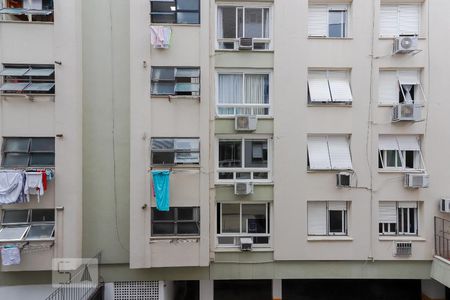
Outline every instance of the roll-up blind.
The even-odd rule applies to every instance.
[[[395,136],[391,135],[380,135],[379,138],[379,150],[399,150],[399,148],[397,140]]]
[[[418,137],[413,135],[412,136],[404,135],[400,135],[402,136],[397,136],[397,139],[400,151],[401,150],[420,151],[420,146],[419,142]]]
[[[399,102],[399,86],[398,82],[397,71],[383,71],[385,70],[379,72],[379,100],[380,104],[384,104],[389,105],[395,104]]]
[[[328,9],[327,5],[309,5],[308,20],[308,36],[317,36],[326,37],[328,32],[328,18],[327,20]]]
[[[399,32],[399,18],[398,5],[381,5],[380,12],[380,36],[384,36],[388,37],[397,36]]]
[[[348,72],[344,71],[328,71],[328,77],[331,94],[332,100],[335,102],[352,102],[352,95],[349,81]]]
[[[418,35],[420,30],[420,8],[419,4],[404,4],[398,5],[399,15],[399,34],[413,34]]]
[[[328,210],[334,210],[343,211],[347,210],[347,202],[343,201],[330,201],[332,202],[328,202]]]
[[[327,142],[327,136],[308,136],[308,155],[309,159],[310,169],[315,170],[327,170],[331,169],[328,147]]]
[[[396,223],[396,203],[394,202],[380,202],[379,205],[379,223]]]
[[[311,102],[327,102],[331,101],[330,91],[326,74],[326,71],[310,71],[308,75],[308,83],[310,99]]]
[[[417,202],[411,201],[400,201],[402,202],[398,202],[398,208],[417,208]]]
[[[349,169],[348,170],[352,169],[352,164],[349,145],[349,139],[345,136],[328,136],[328,144],[331,163],[331,168],[339,170],[345,169]]]
[[[308,235],[326,235],[326,202],[308,202]]]

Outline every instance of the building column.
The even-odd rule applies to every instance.
[[[282,280],[280,279],[273,279],[272,282],[272,290],[273,300],[282,300]]]
[[[434,280],[430,279],[431,280],[421,280],[422,298],[422,300],[442,300],[446,299],[446,291],[445,286]]]
[[[199,287],[200,293],[200,300],[214,300],[214,281],[212,280],[200,280],[200,289]]]

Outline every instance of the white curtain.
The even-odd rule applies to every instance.
[[[264,28],[263,37],[265,38],[269,38],[269,30],[270,30],[269,26],[270,17],[269,10],[270,9],[266,8],[264,10]]]
[[[268,75],[262,74],[249,74],[245,76],[245,97],[244,102],[248,104],[268,104],[268,88],[267,90],[268,82]],[[258,108],[254,109],[253,113],[258,115],[262,115],[266,114],[264,108]],[[249,114],[251,113],[250,109],[245,113]]]
[[[243,74],[219,74],[218,101],[219,104],[239,104],[243,103]],[[219,108],[218,113],[221,115],[227,115],[234,114],[234,108]]]
[[[217,21],[217,37],[219,38],[223,38],[223,8],[221,7],[218,8]]]

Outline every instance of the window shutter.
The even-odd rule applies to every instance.
[[[315,170],[330,170],[331,168],[328,148],[327,141],[327,136],[309,136],[308,139],[308,154],[310,166],[310,169]]]
[[[380,135],[379,138],[379,150],[399,150],[399,148],[396,137],[395,136],[387,135]]]
[[[398,79],[400,84],[402,85],[407,84],[412,85],[416,85],[420,84],[420,71],[416,69],[412,69],[414,70],[402,70],[398,71]]]
[[[343,201],[330,201],[332,202],[328,202],[328,210],[346,211],[347,209],[347,202]]]
[[[396,223],[396,203],[391,201],[389,202],[379,202],[379,223]]]
[[[406,135],[402,136],[397,136],[397,139],[400,151],[401,150],[420,151],[420,146],[419,141],[417,136],[409,136]]]
[[[328,77],[329,83],[332,99],[335,102],[352,102],[352,95],[349,82],[348,72],[342,71],[328,71]]]
[[[399,32],[399,19],[398,6],[396,5],[381,5],[380,12],[380,36],[389,37],[397,36]]]
[[[308,217],[307,215],[308,221],[308,235],[326,235],[326,202],[308,202]]]
[[[331,168],[337,170],[341,170],[343,169],[348,170],[352,170],[352,164],[349,145],[348,138],[345,136],[328,136],[328,144],[331,163]]]
[[[330,102],[331,100],[330,92],[326,75],[326,71],[310,71],[308,75],[308,83],[310,98],[310,102]]]
[[[417,208],[417,202],[409,201],[400,201],[402,202],[398,202],[398,208]]]
[[[420,19],[420,6],[416,4],[406,4],[402,5],[399,5],[399,34],[414,34],[419,35]]]
[[[398,104],[399,100],[399,88],[397,75],[397,71],[379,71],[379,102],[381,104],[389,105]]]
[[[328,30],[328,21],[327,17],[328,11],[328,7],[325,5],[313,5],[309,7],[308,18],[308,36],[315,36],[326,37]]]

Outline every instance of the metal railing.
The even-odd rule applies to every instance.
[[[439,256],[446,259],[450,259],[450,221],[443,219],[439,217],[434,217],[435,243],[435,255]]]
[[[98,299],[102,299],[103,283],[100,282],[100,277],[98,273],[96,278],[92,278],[92,274],[89,274],[89,267],[92,266],[98,267],[100,263],[101,253],[99,253],[91,259],[80,265],[75,271],[70,273],[70,279],[64,283],[59,283],[60,287],[55,290],[51,295],[46,298],[46,300],[79,300]]]

